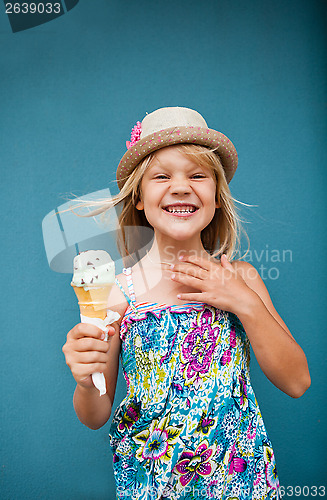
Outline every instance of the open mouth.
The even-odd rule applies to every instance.
[[[194,205],[169,205],[165,207],[163,207],[163,210],[169,213],[173,214],[184,215],[188,215],[193,213],[197,211],[198,209],[199,208]]]

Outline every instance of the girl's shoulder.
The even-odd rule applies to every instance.
[[[253,270],[253,274],[256,270],[255,267],[253,265],[246,261],[238,260],[234,260],[230,262],[233,267],[236,270],[234,271],[249,270]]]
[[[236,272],[242,277],[245,282],[249,285],[259,281],[262,281],[259,274],[257,270],[253,265],[246,261],[239,260],[235,260],[230,262]]]
[[[232,265],[234,269],[241,277],[249,288],[250,288],[254,291],[264,304],[267,309],[274,318],[290,336],[294,339],[285,323],[279,315],[275,308],[273,304],[270,296],[265,284],[260,274],[253,265],[248,262],[244,261],[233,261]]]

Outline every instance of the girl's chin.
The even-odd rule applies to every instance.
[[[168,231],[163,232],[159,230],[155,230],[156,237],[160,236],[161,238],[165,238],[169,239],[174,240],[177,242],[185,242],[193,240],[196,236],[195,232],[177,230],[175,231],[168,232]]]

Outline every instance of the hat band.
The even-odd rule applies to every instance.
[[[120,190],[128,176],[135,167],[143,158],[151,153],[164,147],[181,143],[197,144],[212,149],[219,148],[216,152],[220,157],[224,167],[227,182],[230,181],[237,167],[237,153],[232,143],[224,134],[208,128],[191,126],[175,127],[177,126],[155,132],[141,139],[137,140],[128,150],[123,157],[117,170],[117,180]]]

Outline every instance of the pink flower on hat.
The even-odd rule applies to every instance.
[[[139,141],[142,130],[142,127],[141,122],[137,121],[137,123],[133,128],[131,134],[131,141],[126,141],[126,145],[127,149],[131,148],[137,141]]]

